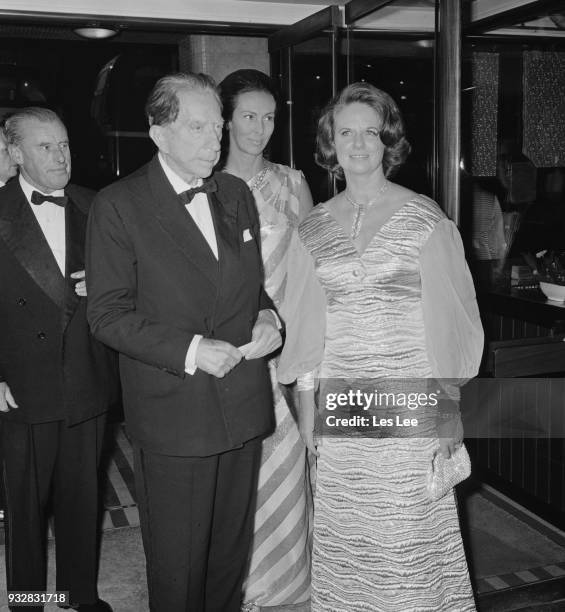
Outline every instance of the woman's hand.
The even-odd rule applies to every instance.
[[[277,325],[277,317],[272,310],[265,309],[259,311],[257,319],[253,328],[251,342],[239,348],[245,359],[249,360],[263,357],[277,350],[282,344],[282,337],[279,329]]]
[[[309,451],[318,457],[319,453],[314,442],[314,428],[316,412],[316,406],[314,396],[314,389],[304,391],[298,391],[298,405],[297,409],[298,419],[298,428],[305,445]]]
[[[456,414],[451,416],[448,420],[438,426],[439,451],[445,458],[449,459],[452,455],[461,445],[463,441],[463,428],[460,415]]]

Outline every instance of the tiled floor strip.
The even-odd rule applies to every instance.
[[[561,563],[544,566],[497,576],[493,576],[482,578],[477,581],[477,589],[480,594],[524,585],[560,577],[565,576],[565,562]]]

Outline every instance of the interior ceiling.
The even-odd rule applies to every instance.
[[[322,7],[333,5],[343,5],[348,1],[346,0],[284,0],[284,4],[301,5],[318,5]],[[238,1],[244,1],[257,2],[262,4],[267,3],[273,3],[280,4],[282,0],[235,0]]]
[[[46,25],[38,25],[0,24],[0,38],[9,38],[43,40],[54,40],[84,42],[85,39],[74,33],[73,29],[69,27]],[[132,29],[123,29],[115,40],[122,43],[143,44],[177,44],[183,38],[187,36],[187,31],[148,31]]]
[[[555,1],[543,0],[463,0],[465,11],[470,13],[474,18],[501,14],[508,10],[517,15],[516,21],[505,25],[504,33],[509,34],[532,34],[549,35],[553,33],[558,34],[565,29],[565,9],[559,10],[559,4],[563,5],[563,0]],[[369,29],[403,29],[411,30],[417,28],[429,30],[434,28],[434,13],[436,0],[392,0],[385,5],[357,22],[356,26]],[[286,0],[286,4],[299,5],[315,4],[324,6],[348,4],[348,0]],[[528,7],[528,18],[524,19],[520,17],[520,7]],[[253,2],[270,2],[280,4],[280,0],[249,0]]]
[[[560,3],[547,0],[463,0],[466,11],[477,16],[478,20],[494,20],[495,25],[502,26],[483,30],[479,33],[491,33],[504,35],[551,36],[565,36],[565,10],[556,10]],[[392,0],[382,7],[353,24],[357,28],[392,32],[396,31],[433,33],[435,21],[434,16],[435,0]],[[213,30],[221,24],[169,19],[116,19],[112,21],[121,31],[116,41],[136,43],[175,44],[184,36]],[[36,14],[33,18],[29,15],[22,15],[20,19],[12,12],[0,26],[0,36],[10,38],[24,38],[80,41],[80,37],[73,32],[73,28],[90,22],[79,14],[67,15],[56,21]],[[274,11],[285,5],[310,7],[314,12],[330,5],[347,4],[346,0],[258,0],[232,0],[233,4],[242,6],[272,4]],[[277,24],[256,24],[249,20],[230,24],[230,34],[246,33],[268,35],[278,29]],[[501,9],[509,9],[507,13],[511,18],[516,14],[516,21],[506,22],[501,21]],[[520,7],[527,7],[526,19],[521,19]],[[112,23],[111,18],[102,18],[102,23]],[[208,0],[212,5],[215,0]]]
[[[55,40],[81,42],[85,42],[85,39],[74,33],[72,27],[46,25],[14,24],[0,24],[0,38],[32,39],[37,40]],[[187,36],[188,31],[166,31],[134,29],[124,28],[114,40],[124,43],[141,44],[177,44],[183,38]]]

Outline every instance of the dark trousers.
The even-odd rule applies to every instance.
[[[46,590],[46,510],[52,499],[56,542],[56,590],[69,591],[71,602],[94,603],[97,599],[97,570],[98,550],[97,529],[98,507],[98,464],[102,443],[105,419],[102,415],[71,427],[60,421],[32,425],[6,421],[2,423],[1,434],[4,458],[4,479],[6,499],[6,565],[8,590]]]
[[[242,584],[246,572],[253,527],[261,444],[259,440],[252,440],[239,449],[208,457],[177,457],[152,454],[134,445],[136,484],[143,540],[146,557],[150,608],[151,612],[240,612]]]

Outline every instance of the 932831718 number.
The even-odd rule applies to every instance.
[[[40,605],[44,605],[49,603],[58,604],[69,605],[69,591],[57,591],[53,592],[43,591],[7,591],[7,597],[9,606],[19,606],[23,607]]]

